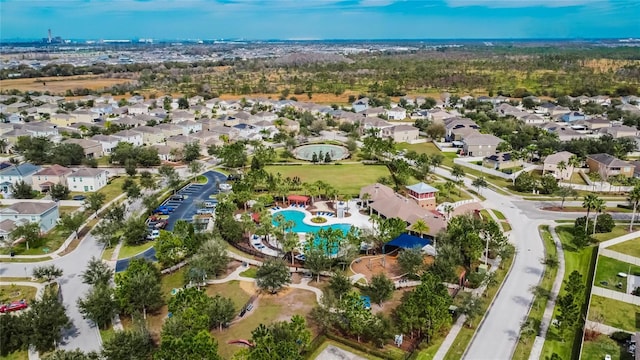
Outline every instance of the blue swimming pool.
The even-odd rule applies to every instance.
[[[295,210],[282,210],[273,215],[279,214],[283,215],[286,221],[292,220],[295,224],[292,231],[299,233],[317,233],[320,229],[327,228],[340,229],[345,235],[350,229],[352,225],[346,224],[320,225],[309,225],[304,223],[303,220],[305,216],[305,213]],[[277,221],[273,220],[273,225],[277,226],[279,225]]]

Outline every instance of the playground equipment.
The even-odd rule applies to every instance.
[[[243,339],[235,339],[237,340],[232,340],[228,341],[228,344],[232,344],[245,345],[253,348],[254,344],[247,340]]]

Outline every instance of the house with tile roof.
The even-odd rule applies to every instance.
[[[69,175],[67,180],[69,189],[73,192],[94,192],[99,190],[107,184],[108,177],[108,173],[105,169],[91,168],[81,168]]]
[[[67,177],[73,172],[72,169],[57,164],[51,165],[53,166],[44,167],[39,171],[34,174],[32,178],[33,185],[32,186],[34,190],[38,190],[42,192],[46,192],[50,190],[53,185],[62,185],[67,186]]]

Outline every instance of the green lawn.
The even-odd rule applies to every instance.
[[[584,344],[581,360],[601,360],[605,358],[605,355],[610,355],[612,360],[632,360],[633,356],[622,346],[612,339],[605,335],[600,335],[595,340],[587,341]]]
[[[604,256],[599,256],[595,277],[595,285],[601,287],[621,292],[626,293],[627,283],[627,279],[616,275],[619,273],[626,273],[630,271],[632,275],[640,275],[640,267],[611,258]],[[621,286],[617,287],[620,282]]]
[[[43,240],[39,246],[32,246],[35,244],[30,244],[30,248],[28,250],[25,243],[19,244],[13,247],[13,249],[17,255],[42,255],[47,254],[56,250],[64,243],[71,233],[71,232],[64,230],[59,226],[55,226],[54,228],[44,235]],[[7,254],[9,253],[9,248],[4,248],[0,249],[0,253]],[[27,262],[40,261],[45,261],[41,259],[35,260],[30,258]],[[18,259],[10,259],[16,261]],[[4,261],[9,259],[2,259]]]
[[[502,227],[504,232],[507,232],[512,230],[512,229],[511,225],[507,222],[505,221],[501,221],[500,224]]]
[[[118,255],[118,259],[123,259],[131,257],[136,255],[154,246],[155,241],[148,241],[142,244],[133,246],[125,245],[122,246]]]
[[[442,336],[441,337],[434,339],[431,344],[427,347],[421,350],[415,358],[417,360],[429,360],[434,358],[437,352],[445,338],[446,337]]]
[[[115,334],[115,331],[111,325],[108,329],[100,329],[99,331],[103,342],[104,342],[111,339]]]
[[[251,296],[247,292],[240,288],[240,281],[231,281],[223,284],[208,285],[205,290],[208,296],[213,296],[220,295],[224,297],[230,298],[233,302],[236,309],[238,311],[246,304],[250,297]]]
[[[628,228],[629,230],[629,225],[616,225],[611,232],[607,233],[598,233],[592,236],[595,239],[600,242],[616,238],[625,235],[629,234]],[[634,226],[633,231],[640,230],[640,226]]]
[[[37,288],[32,286],[10,285],[0,285],[0,303],[7,303],[24,299],[28,301],[34,300],[37,292]]]
[[[205,176],[201,175],[199,175],[196,179],[196,183],[199,184],[205,184],[209,181],[208,180]]]
[[[588,276],[590,269],[591,262],[595,249],[591,246],[578,251],[571,242],[573,236],[571,232],[572,225],[566,226],[557,226],[556,230],[563,246],[565,258],[565,267],[564,280],[567,280],[572,271],[576,270],[583,275],[583,279],[585,286],[589,286],[588,281]],[[573,358],[572,353],[577,336],[575,337],[569,337],[565,340],[560,338],[557,327],[551,326],[548,331],[541,358],[544,359],[551,356],[553,353],[557,353],[561,359],[568,359]],[[558,316],[558,311],[557,306],[554,310],[554,318]],[[560,292],[560,296],[564,295],[563,288]],[[578,329],[581,335],[583,329]]]
[[[301,165],[279,166],[266,166],[265,169],[269,172],[275,174],[280,173],[283,178],[289,177],[291,178],[298,177],[303,182],[314,182],[318,180],[324,181],[334,187],[342,195],[352,195],[359,194],[361,188],[374,183],[382,176],[389,176],[389,172],[385,165],[345,164],[343,165]]]
[[[162,276],[161,283],[161,290],[167,299],[168,298],[172,289],[177,288],[182,288],[184,284],[184,277],[185,269],[184,267],[179,270],[173,273]]]
[[[545,296],[536,296],[533,305],[528,315],[528,321],[533,322],[536,333],[531,335],[525,336],[521,334],[520,340],[514,353],[512,360],[524,360],[528,359],[538,330],[541,322],[548,298]],[[557,256],[557,250],[548,226],[540,226],[540,233],[543,239],[547,256]],[[557,274],[557,268],[546,267],[541,281],[538,285],[550,293]]]
[[[22,350],[20,351],[15,352],[8,354],[8,355],[1,358],[3,360],[28,360],[28,354],[27,350]]]
[[[257,268],[252,266],[246,270],[240,273],[240,276],[252,278],[256,278]]]
[[[493,209],[492,210],[493,212],[498,219],[502,220],[506,220],[506,218],[503,213],[497,210]]]
[[[621,243],[608,247],[610,250],[637,257],[640,257],[640,238],[637,238]]]
[[[591,304],[589,316],[589,320],[598,320],[607,325],[631,332],[635,332],[640,331],[640,307],[628,303],[607,298],[594,295],[591,300]]]

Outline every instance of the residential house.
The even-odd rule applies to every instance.
[[[59,134],[58,130],[56,126],[44,121],[35,121],[23,124],[16,125],[16,127],[28,132],[31,137],[45,137],[49,138],[58,136]]]
[[[11,186],[20,182],[23,181],[26,183],[31,185],[33,183],[32,178],[34,174],[40,170],[40,167],[29,163],[23,163],[18,165],[12,165],[8,167],[3,168],[0,172],[0,192],[9,193],[11,190]]]
[[[14,226],[27,222],[30,223],[38,223],[42,232],[47,232],[54,228],[58,221],[59,217],[59,212],[58,203],[50,201],[46,202],[38,202],[22,201],[9,206],[9,207],[0,209],[0,222],[3,222],[7,220],[12,221]],[[4,227],[10,227],[7,223]]]
[[[58,126],[69,126],[74,123],[76,122],[76,118],[70,115],[62,113],[55,113],[50,115],[49,122],[51,123]]]
[[[147,121],[146,120],[128,116],[125,116],[111,121],[111,125],[116,125],[124,127],[126,129],[137,128],[135,127],[146,125]]]
[[[98,158],[103,156],[102,148],[102,144],[97,141],[86,139],[75,139],[71,138],[64,141],[67,143],[71,143],[80,145],[83,148],[85,156],[88,158]]]
[[[387,121],[377,117],[372,117],[370,118],[365,118],[361,124],[361,129],[365,132],[372,129],[381,130],[387,128],[393,127],[394,125],[388,122]],[[382,136],[381,132],[379,136]]]
[[[0,243],[6,244],[9,239],[10,241],[10,236],[11,232],[15,229],[16,226],[14,221],[10,220],[4,220],[0,221]]]
[[[75,119],[74,123],[85,123],[90,124],[94,122],[94,119],[98,118],[98,115],[90,111],[81,109],[78,109],[73,111],[68,115],[70,115]]]
[[[167,111],[162,108],[155,108],[149,110],[148,115],[161,119],[164,119],[168,116]]]
[[[352,103],[352,107],[355,112],[357,113],[365,110],[369,108],[369,100],[366,96],[362,98],[357,100]]]
[[[162,132],[165,136],[165,138],[167,137],[179,135],[183,133],[183,128],[174,124],[164,123],[161,124],[155,126],[155,129],[156,128],[162,131]]]
[[[142,134],[143,144],[148,145],[159,144],[165,142],[165,136],[161,129],[159,129],[156,127],[144,126],[136,127],[134,131]]]
[[[375,107],[373,108],[368,108],[359,113],[363,115],[363,116],[367,118],[374,117],[379,117],[384,115],[386,111],[386,109],[382,107]]]
[[[280,129],[282,131],[289,132],[287,133],[293,132],[297,133],[300,129],[300,123],[296,121],[290,119],[284,118],[280,118],[275,121],[276,127]]]
[[[197,132],[202,131],[202,123],[197,122],[192,120],[188,120],[176,123],[176,125],[182,128],[182,134],[184,135],[188,135]]]
[[[155,144],[151,146],[151,147],[157,150],[158,154],[159,157],[161,161],[166,161],[171,162],[176,161],[176,159],[173,152],[172,151],[174,148],[170,146],[161,144]]]
[[[260,133],[260,128],[254,125],[242,123],[238,124],[233,127],[239,131],[239,138],[245,140],[258,140],[262,139],[262,135]]]
[[[107,184],[108,171],[96,168],[81,168],[69,175],[67,180],[69,189],[74,192],[94,192],[99,190]]]
[[[478,133],[466,137],[462,140],[463,144],[463,150],[465,155],[472,156],[487,156],[491,155],[496,154],[496,148],[503,140],[493,135],[487,134],[482,134]]]
[[[56,164],[48,167],[43,168],[32,176],[32,186],[34,190],[39,190],[42,192],[46,192],[50,190],[53,185],[62,185],[67,186],[67,179],[68,175],[72,173],[72,169]]]
[[[232,127],[239,124],[240,123],[240,119],[235,117],[235,115],[225,115],[218,118],[219,124],[223,126]]]
[[[252,120],[252,116],[251,114],[244,111],[240,111],[236,113],[232,116],[238,120],[238,123],[242,123],[249,124],[253,122]]]
[[[377,183],[362,188],[360,191],[360,199],[368,198],[368,200],[363,200],[368,208],[384,218],[399,218],[403,220],[408,224],[407,229],[408,231],[413,224],[420,220],[426,223],[429,229],[428,234],[433,236],[446,227],[446,220],[443,215],[438,212],[419,205],[418,200],[410,196],[404,196],[395,192],[390,187]]]
[[[197,140],[187,135],[176,135],[178,136],[174,136],[168,137],[166,139],[166,145],[174,149],[183,149],[185,145],[190,144]]]
[[[599,134],[606,135],[604,134],[610,135],[614,138],[632,137],[636,137],[638,134],[638,130],[637,128],[624,125],[617,125],[619,126],[614,126],[603,128],[598,131]]]
[[[581,125],[585,125],[587,129],[591,131],[595,131],[601,129],[610,127],[612,125],[610,120],[605,118],[593,118],[589,119],[576,121],[575,125],[576,124]]]
[[[572,112],[570,111],[572,110],[567,107],[560,106],[556,106],[554,107],[549,109],[549,115],[552,116],[567,114],[567,113]]]
[[[195,115],[187,111],[181,110],[177,110],[173,112],[172,112],[171,116],[172,120],[173,123],[177,123],[190,120],[191,121],[195,121]]]
[[[18,113],[25,110],[30,107],[30,105],[26,103],[22,102],[14,102],[16,103],[8,104],[6,106],[6,112],[13,113]]]
[[[587,118],[584,114],[574,111],[562,115],[560,119],[564,122],[572,122],[580,120],[584,120]]]
[[[586,159],[586,163],[589,168],[590,172],[599,174],[602,179],[606,179],[618,175],[622,175],[626,177],[632,177],[634,173],[634,167],[631,163],[619,159],[611,155],[604,153],[588,155]]]
[[[407,117],[407,113],[405,109],[401,107],[395,107],[385,111],[385,115],[387,116],[388,120],[392,120],[390,121],[397,120],[395,121],[403,120]]]
[[[508,152],[503,152],[490,155],[486,156],[483,160],[483,166],[497,170],[508,169],[518,167],[523,165],[523,160],[512,157],[512,153]]]
[[[462,139],[467,135],[472,133],[474,134],[478,132],[480,128],[474,121],[468,118],[464,118],[454,117],[454,118],[445,119],[444,123],[446,132],[445,136],[448,141],[458,141]]]
[[[571,126],[560,123],[545,123],[541,128],[549,132],[555,133],[560,141],[569,141],[573,139],[578,139],[586,137],[586,135],[572,128]]]
[[[47,114],[51,115],[56,113],[60,109],[58,105],[56,104],[45,103],[37,108],[37,113],[42,115],[43,114]]]
[[[277,120],[278,116],[278,115],[272,112],[262,111],[254,115],[257,121],[273,121]]]
[[[544,159],[543,166],[543,175],[549,174],[553,175],[556,179],[561,180],[570,180],[574,171],[574,167],[570,164],[570,160],[574,155],[572,152],[563,151],[548,156]]]
[[[397,143],[404,142],[408,143],[412,143],[419,139],[419,129],[411,125],[406,124],[402,124],[384,128],[381,131],[381,136],[393,139]]]
[[[143,138],[142,133],[136,131],[130,130],[123,130],[116,133],[112,134],[112,136],[117,138],[122,142],[126,142],[131,144],[135,146],[142,146],[144,142],[143,143]]]
[[[209,131],[217,135],[217,137],[225,142],[233,141],[237,139],[240,135],[240,131],[237,129],[233,127],[219,126],[215,127],[211,127]]]
[[[91,140],[99,142],[101,145],[103,154],[107,155],[111,154],[121,140],[120,139],[113,136],[108,135],[104,135],[98,134],[90,138]]]

